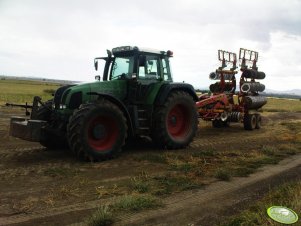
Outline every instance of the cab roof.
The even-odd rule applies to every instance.
[[[165,55],[172,56],[172,51],[168,50],[169,51],[161,51],[156,49],[148,48],[133,46],[119,46],[121,47],[116,47],[112,49],[112,53],[115,55],[116,55],[128,52],[134,51],[146,53],[156,54],[161,55]]]

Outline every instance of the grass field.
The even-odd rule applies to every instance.
[[[44,100],[51,99],[51,90],[53,91],[60,87],[60,84],[56,84],[52,83],[35,81],[17,80],[11,80],[7,79],[5,80],[0,80],[0,105],[5,104],[6,102],[22,104],[26,102],[32,102],[34,96],[40,96]],[[264,111],[271,112],[301,112],[301,101],[297,99],[296,100],[292,99],[268,98],[268,102],[263,108]]]
[[[289,99],[275,98],[270,97],[268,100],[267,104],[263,107],[263,110],[269,112],[301,112],[301,101],[298,99]]]
[[[17,103],[22,104],[26,102],[32,102],[34,96],[39,96],[44,100],[52,99],[51,92],[57,89],[61,85],[52,83],[44,82],[33,81],[17,80],[11,80],[5,79],[7,80],[0,80],[0,104],[2,105],[6,103],[6,102],[13,103]]]

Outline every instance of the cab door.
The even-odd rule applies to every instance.
[[[138,61],[138,68],[136,97],[136,101],[145,104],[150,104],[148,100],[151,95],[153,95],[153,92],[156,87],[161,84],[162,78],[162,74],[161,69],[162,67],[160,57],[157,55],[140,55]]]

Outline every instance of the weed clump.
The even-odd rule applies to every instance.
[[[113,207],[114,207],[114,209],[121,211],[138,211],[148,209],[152,209],[157,207],[162,206],[162,203],[156,198],[150,195],[126,195],[116,202]]]
[[[227,181],[229,181],[231,177],[230,173],[227,169],[221,168],[220,168],[216,170],[214,176],[216,178],[220,180]]]
[[[88,226],[105,226],[112,225],[114,222],[114,218],[112,213],[108,205],[103,205],[99,207],[96,212],[95,212],[88,218],[87,223]]]

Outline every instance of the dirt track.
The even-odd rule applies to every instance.
[[[64,225],[80,222],[94,209],[101,204],[113,202],[115,196],[127,194],[126,189],[120,189],[126,181],[142,172],[147,172],[151,176],[163,174],[169,171],[166,165],[148,161],[137,161],[140,157],[152,153],[160,152],[160,150],[154,150],[149,142],[142,142],[134,147],[127,148],[118,159],[93,164],[78,162],[66,151],[59,151],[51,152],[44,149],[39,144],[22,141],[8,136],[9,115],[14,114],[22,114],[22,111],[1,108],[0,113],[0,218],[0,225],[16,224],[21,225],[53,225],[57,223]],[[272,180],[271,185],[281,183],[277,175],[275,181],[265,174],[254,176],[247,178],[237,178],[230,182],[217,182],[213,179],[205,181],[208,185],[205,190],[199,189],[174,194],[164,198],[165,208],[153,211],[146,211],[135,215],[131,214],[122,216],[118,224],[157,224],[176,225],[175,221],[180,225],[197,222],[202,225],[215,216],[210,213],[215,209],[215,214],[227,214],[228,207],[232,206],[231,211],[235,211],[236,206],[240,206],[243,202],[254,198],[253,190],[259,188],[255,195],[263,192],[269,188],[257,185],[262,183],[258,178],[268,181]],[[196,138],[189,148],[184,151],[187,153],[212,147],[222,150],[228,146],[250,148],[259,143],[272,144],[278,140],[282,131],[273,131],[274,123],[283,120],[301,120],[301,113],[277,113],[265,115],[264,120],[264,128],[255,132],[244,131],[239,124],[220,130],[213,129],[208,123],[202,123]],[[283,173],[289,178],[296,178],[297,175],[286,169],[295,167],[300,176],[300,156],[294,156],[294,165],[283,163]],[[101,194],[96,192],[103,187],[110,189],[110,194]],[[213,203],[220,203],[221,199],[225,200],[226,196],[228,200],[218,207]],[[281,172],[279,167],[275,167],[274,176]],[[210,205],[201,205],[207,203],[211,197]],[[244,194],[243,198],[236,194]],[[185,150],[178,150],[177,153]],[[178,216],[177,220],[174,216]]]

